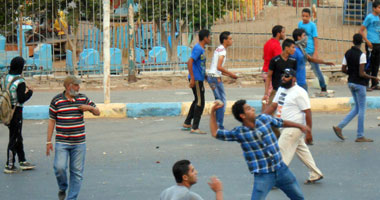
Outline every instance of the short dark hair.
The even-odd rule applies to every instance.
[[[298,37],[301,36],[302,36],[303,33],[306,33],[304,29],[297,28],[293,31],[293,35],[292,33],[294,41],[298,41]]]
[[[219,37],[220,43],[223,44],[224,40],[227,40],[229,35],[232,34],[228,31],[225,31],[221,33]]]
[[[241,122],[242,122],[242,117],[241,119],[240,114],[244,114],[244,105],[246,104],[246,100],[239,100],[235,102],[232,107],[232,112],[236,120],[237,120]]]
[[[379,6],[380,5],[380,1],[376,0],[374,1],[373,2],[372,7],[373,9]]]
[[[272,30],[272,36],[275,37],[276,37],[278,33],[281,33],[284,27],[281,25],[277,25],[273,27]]]
[[[355,45],[361,45],[363,41],[363,38],[361,34],[358,33],[354,34],[353,39],[354,46]]]
[[[203,38],[209,37],[210,33],[210,31],[205,29],[201,30],[200,29],[198,36],[199,34],[199,41],[203,41],[205,39]]]
[[[293,44],[295,44],[295,42],[291,39],[285,39],[282,45],[282,48],[284,51],[285,47],[289,47]]]
[[[311,17],[311,10],[308,8],[304,8],[302,11],[302,13],[308,13]]]
[[[188,160],[182,160],[178,161],[173,165],[172,170],[174,176],[177,183],[182,183],[183,179],[182,179],[184,174],[185,175],[188,174],[189,169],[189,165],[192,163]]]

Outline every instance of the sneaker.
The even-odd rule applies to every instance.
[[[206,132],[202,131],[199,129],[191,129],[190,133],[195,134],[203,134],[201,135],[208,134]]]
[[[333,126],[333,129],[337,137],[341,139],[341,140],[345,140],[345,139],[342,134],[342,129],[336,126]]]
[[[368,138],[362,137],[360,138],[358,138],[354,141],[357,142],[373,142],[374,140]]]
[[[7,174],[9,174],[18,173],[19,171],[17,167],[13,165],[14,166],[10,166],[6,165],[3,172]]]
[[[61,190],[58,192],[58,196],[59,200],[65,200],[66,194],[67,193],[63,190]]]
[[[30,170],[35,168],[36,166],[26,161],[22,162],[20,162],[20,169],[25,170]]]

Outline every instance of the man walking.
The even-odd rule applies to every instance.
[[[373,142],[373,140],[369,138],[364,137],[364,128],[366,105],[366,86],[368,86],[368,79],[379,81],[378,77],[368,75],[364,70],[366,63],[366,57],[360,49],[363,39],[362,34],[355,34],[353,37],[354,46],[346,52],[343,60],[342,67],[342,72],[348,74],[348,86],[352,94],[355,104],[349,113],[337,126],[333,126],[333,130],[339,139],[344,140],[345,138],[343,137],[342,130],[356,115],[358,115],[357,136],[355,142]]]
[[[47,134],[46,151],[46,155],[49,156],[51,151],[53,151],[52,138],[54,127],[56,128],[55,147],[54,169],[59,188],[58,196],[60,200],[64,200],[66,196],[66,190],[69,189],[67,200],[73,200],[77,199],[80,189],[83,177],[84,166],[86,150],[86,145],[85,141],[86,137],[84,119],[84,112],[88,111],[97,116],[100,116],[100,111],[92,101],[83,94],[79,93],[80,85],[81,81],[74,76],[67,76],[64,81],[64,85],[65,91],[54,97],[50,104],[49,113],[50,118],[49,120]],[[66,171],[69,164],[70,180],[68,183]]]
[[[272,28],[272,35],[273,37],[266,42],[263,49],[263,56],[264,64],[262,70],[262,76],[265,83],[267,80],[267,76],[270,62],[272,58],[281,54],[282,50],[281,46],[280,41],[285,39],[285,27],[284,27],[280,25],[277,25]],[[269,87],[267,95],[270,96],[270,94],[272,90],[272,85],[273,84],[269,83]]]
[[[293,32],[293,38],[296,44],[296,50],[294,54],[290,56],[294,58],[295,58],[297,62],[297,74],[296,78],[297,82],[298,85],[303,88],[304,88],[307,92],[308,88],[306,80],[306,61],[312,62],[314,63],[330,65],[334,65],[334,63],[330,62],[326,62],[317,58],[312,57],[306,53],[305,49],[307,48],[307,41],[306,33],[304,29],[295,29]]]
[[[373,12],[367,15],[359,31],[363,38],[366,44],[365,46],[367,59],[368,61],[368,66],[366,70],[366,73],[373,77],[377,77],[379,68],[380,60],[380,21],[379,17],[380,13],[380,0],[374,0],[372,6]],[[378,80],[372,78],[371,86],[367,88],[367,91],[380,90],[380,88],[378,85]],[[367,31],[367,35],[365,35],[364,31]],[[366,80],[369,82],[369,79]]]
[[[205,104],[205,100],[204,93],[205,93],[204,84],[206,68],[206,64],[205,47],[206,45],[211,43],[211,38],[209,30],[201,30],[199,33],[199,42],[194,47],[192,51],[191,56],[187,64],[188,66],[189,75],[188,78],[190,82],[189,86],[192,88],[194,99],[189,110],[187,117],[183,125],[182,130],[191,130],[191,133],[198,134],[206,134],[206,132],[200,130],[199,127],[200,120],[204,109]]]
[[[233,41],[230,32],[226,31],[221,33],[219,39],[221,44],[214,52],[212,60],[210,69],[207,74],[207,80],[211,89],[212,89],[215,99],[215,100],[219,100],[223,102],[224,106],[216,111],[217,120],[219,128],[224,129],[223,123],[226,104],[226,97],[223,82],[221,76],[225,75],[235,79],[239,78],[235,74],[229,71],[223,67],[226,60],[227,59],[226,54],[227,54],[226,49],[232,45]]]
[[[302,19],[303,20],[298,23],[298,28],[302,28],[306,31],[307,39],[307,45],[305,50],[307,54],[314,58],[318,58],[318,49],[319,45],[318,40],[318,36],[317,27],[315,23],[311,21],[311,10],[308,8],[304,8],[302,11]],[[318,64],[310,61],[311,67],[316,77],[318,78],[321,89],[321,93],[317,94],[319,95],[317,96],[324,97],[328,95],[327,90],[327,86],[325,82],[324,77],[320,68]]]
[[[13,116],[10,123],[8,127],[9,131],[9,141],[7,149],[7,161],[3,172],[9,174],[18,172],[16,165],[15,167],[16,162],[15,157],[18,156],[19,165],[21,170],[27,170],[34,169],[36,166],[26,161],[23,143],[22,131],[23,119],[23,104],[30,99],[33,93],[33,90],[30,86],[26,85],[24,78],[22,76],[25,60],[21,57],[16,57],[11,60],[10,71],[2,81],[2,87],[5,88],[10,84],[9,91],[10,91],[12,108],[15,109]]]
[[[162,192],[160,196],[160,200],[203,200],[201,196],[191,191],[190,190],[191,186],[197,183],[198,178],[197,176],[198,172],[194,167],[189,160],[181,160],[176,162],[173,166],[172,171],[175,178],[177,184],[166,189]],[[209,184],[210,188],[215,192],[216,200],[223,200],[223,189],[222,182],[216,177],[211,177]]]
[[[254,185],[251,199],[254,200],[261,199],[265,199],[270,190],[275,186],[281,189],[291,200],[304,199],[302,191],[293,174],[283,162],[276,137],[271,128],[271,126],[282,127],[293,127],[301,129],[302,132],[309,132],[310,130],[307,126],[273,117],[267,114],[255,115],[255,109],[248,105],[245,100],[237,100],[232,107],[233,116],[243,124],[236,127],[230,131],[223,129],[218,129],[215,115],[215,111],[221,107],[221,105],[216,103],[214,105],[211,109],[210,122],[210,128],[212,136],[219,140],[228,141],[235,141],[241,144],[241,147],[250,172],[254,175]]]
[[[283,119],[306,125],[308,126],[309,130],[306,134],[306,141],[308,144],[312,144],[312,116],[310,102],[307,92],[302,88],[296,84],[296,71],[289,68],[284,70],[282,77],[282,82],[281,86],[277,92],[273,102],[264,113],[271,114],[276,110],[276,117]],[[283,128],[278,142],[284,162],[288,167],[296,152],[301,161],[309,168],[309,177],[305,184],[314,183],[323,178],[323,175],[316,165],[311,153],[305,142],[305,138],[300,129],[294,128]]]

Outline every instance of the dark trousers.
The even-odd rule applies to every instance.
[[[369,75],[376,77],[377,77],[379,69],[380,61],[380,44],[373,44],[373,48],[371,53],[369,52],[368,47],[369,46],[365,45],[367,60],[367,62],[371,62],[367,70],[366,68],[366,73]],[[378,81],[374,79],[372,79],[371,82],[371,87],[374,87],[378,85]],[[368,81],[369,84],[369,78],[367,81]]]
[[[195,81],[195,85],[192,89],[194,96],[194,100],[192,103],[186,119],[184,123],[188,125],[191,125],[191,121],[193,120],[192,129],[198,129],[201,118],[201,116],[203,112],[205,104],[205,98],[204,94],[205,92],[204,85],[203,81]]]
[[[23,162],[26,161],[23,147],[22,126],[23,120],[22,116],[23,108],[21,107],[16,107],[15,112],[11,121],[10,125],[8,126],[9,130],[9,141],[7,151],[7,165],[14,165],[15,163],[15,158],[16,154],[17,154],[19,162]]]

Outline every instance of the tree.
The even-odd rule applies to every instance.
[[[215,21],[225,16],[228,11],[232,11],[238,4],[239,0],[216,0],[212,1],[208,0],[140,0],[138,21],[151,22],[158,26],[161,31],[161,41],[165,44],[168,51],[168,56],[170,61],[177,61],[177,46],[181,38],[181,34],[179,37],[175,37],[175,32],[184,33],[193,33],[201,29],[210,29]],[[170,23],[171,25],[167,35],[165,35],[165,22]],[[172,41],[172,47],[169,46],[167,39],[170,34]],[[177,30],[176,23],[179,23],[179,30]]]

